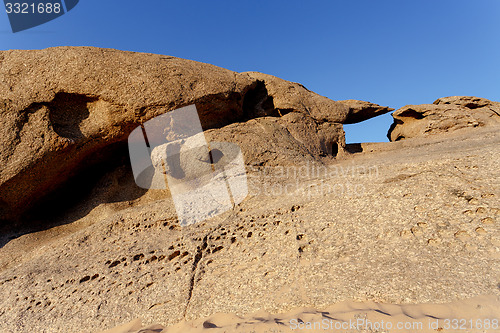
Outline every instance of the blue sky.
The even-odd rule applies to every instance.
[[[23,32],[12,34],[5,11],[0,14],[0,49],[37,49],[61,45],[106,47],[134,51],[165,54],[209,63],[236,71],[260,71],[303,84],[311,90],[335,100],[358,99],[398,108],[404,105],[430,103],[440,97],[454,95],[472,95],[500,101],[500,0],[406,0],[278,1],[205,1],[146,0],[138,1],[114,0],[81,0],[73,10],[53,21]],[[363,123],[345,126],[348,142],[387,141],[386,134],[392,119],[388,114]]]

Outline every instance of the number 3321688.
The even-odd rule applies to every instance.
[[[32,3],[31,4],[25,3],[5,3],[7,15],[8,14],[53,14],[53,13],[57,14],[61,13],[62,8],[60,3],[52,3],[49,2],[45,3],[40,3],[36,4]]]

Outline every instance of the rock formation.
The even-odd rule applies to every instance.
[[[204,130],[222,128],[221,139],[227,140],[229,136],[242,146],[248,163],[274,163],[286,161],[293,163],[296,158],[306,154],[312,161],[322,156],[343,151],[345,140],[342,125],[350,111],[344,105],[309,91],[300,85],[259,73],[237,73],[211,65],[166,56],[84,47],[80,48],[62,47],[33,51],[6,51],[0,53],[0,113],[2,120],[0,127],[0,214],[0,220],[19,218],[19,214],[78,173],[112,156],[135,127],[160,114],[188,105],[196,104]],[[246,129],[240,134],[242,125]]]
[[[349,111],[347,116],[343,124],[351,124],[356,123],[378,116],[389,112],[395,110],[392,108],[382,106],[372,103],[364,101],[354,100],[342,100],[337,102],[339,102],[349,107]]]
[[[433,104],[413,105],[404,106],[393,113],[394,122],[388,133],[389,140],[396,141],[407,138],[420,137],[448,132],[464,128],[487,126],[493,124],[495,125],[500,123],[500,103],[481,98],[464,96],[455,96],[437,99]]]
[[[218,67],[171,57],[92,48],[61,48],[33,51],[0,51],[0,207],[2,222],[0,226],[0,332],[98,332],[141,318],[145,326],[159,323],[164,327],[224,312],[247,316],[258,311],[281,313],[300,307],[323,308],[342,301],[405,303],[450,302],[487,294],[498,298],[500,193],[500,132],[496,120],[498,103],[476,98],[443,98],[431,105],[407,107],[396,111],[391,139],[416,137],[411,140],[370,144],[362,153],[346,153],[343,125],[387,112],[391,109],[353,100],[336,102],[315,94],[298,84],[260,73],[236,73]],[[126,144],[128,133],[151,118],[190,104],[196,104],[207,142],[233,142],[241,148],[245,158],[250,195],[233,209],[199,223],[181,227],[169,190],[140,189],[134,181]],[[457,131],[444,135],[424,136],[427,124],[434,135],[460,127],[471,127],[471,131]],[[135,321],[126,330],[137,330],[140,325]],[[464,125],[468,120],[477,121],[478,127]],[[446,125],[451,116],[456,124]],[[163,329],[151,325],[149,331]]]

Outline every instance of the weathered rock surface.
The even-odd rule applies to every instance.
[[[345,145],[345,136],[342,124],[326,122],[320,123],[304,114],[297,112],[292,112],[280,117],[266,117],[254,119],[244,123],[232,124],[218,130],[209,130],[205,134],[210,141],[226,141],[238,144],[245,153],[245,162],[251,165],[292,165],[300,161],[318,161],[318,157],[323,157],[327,160],[338,155],[345,155],[344,149]]]
[[[332,149],[342,152],[345,141],[341,123],[346,119],[349,110],[343,105],[309,91],[300,85],[259,73],[240,74],[210,65],[161,55],[143,54],[106,49],[61,47],[34,51],[5,51],[0,53],[0,115],[2,119],[0,132],[0,219],[12,219],[72,177],[100,161],[112,155],[135,127],[156,116],[183,106],[195,104],[204,130],[218,128],[237,122],[233,127],[224,131],[238,142],[242,143],[247,162],[274,163],[306,155],[313,160],[332,153]],[[258,117],[248,128],[242,129],[244,122]],[[256,140],[260,144],[250,145],[251,140]],[[281,133],[281,137],[276,137],[274,133]]]
[[[471,96],[452,96],[440,98],[433,102],[433,104],[440,105],[452,105],[461,106],[465,107],[469,109],[476,109],[485,107],[489,107],[493,111],[498,114],[500,110],[500,102],[493,102],[484,98],[475,97]]]
[[[391,127],[388,133],[388,137],[391,141],[395,141],[407,138],[418,137],[448,132],[465,128],[495,125],[500,123],[500,103],[487,100],[483,98],[463,96],[453,96],[438,99],[433,104],[413,105],[404,106],[393,113],[394,122]]]
[[[349,112],[346,118],[343,123],[346,124],[351,124],[360,122],[389,112],[395,110],[392,108],[386,107],[375,104],[370,102],[355,100],[341,100],[337,101],[349,107]]]
[[[0,217],[9,217],[10,213],[19,211],[89,165],[93,155],[118,142],[123,142],[134,127],[155,116],[187,104],[196,104],[204,126],[208,128],[225,125],[243,117],[243,96],[256,82],[245,76],[214,66],[171,57],[93,48],[72,48],[64,47],[35,51],[7,51],[0,53],[0,95],[2,99],[0,110],[2,121],[0,128],[0,193],[2,213]]]
[[[274,105],[274,109],[281,115],[287,114],[292,111],[298,111],[311,116],[316,120],[322,122],[344,123],[349,113],[349,108],[341,103],[333,101],[310,91],[301,84],[287,81],[270,75],[256,72],[246,72],[250,77],[264,82],[269,98],[261,103],[261,114],[269,114],[269,111],[266,111],[268,105]]]
[[[195,225],[179,227],[170,196],[155,196],[155,190],[148,191],[138,198],[118,197],[134,186],[132,176],[126,164],[105,176],[76,205],[67,207],[67,216],[47,216],[60,225],[43,231],[5,234],[15,236],[0,249],[0,332],[42,332],[48,328],[53,332],[97,331],[113,327],[136,318],[143,318],[145,326],[156,322],[166,326],[185,320],[201,318],[220,312],[242,315],[262,310],[275,313],[303,306],[321,308],[344,300],[404,303],[448,302],[486,294],[499,295],[497,282],[500,275],[499,252],[500,187],[496,180],[500,178],[499,127],[485,127],[473,131],[383,144],[390,149],[358,154],[349,159],[326,165],[298,164],[293,168],[249,168],[251,196],[232,211]],[[156,200],[144,200],[151,195]]]
[[[257,72],[244,72],[253,78],[265,82],[265,87],[267,91],[267,99],[263,99],[256,108],[263,115],[271,114],[270,106],[274,105],[274,112],[284,115],[291,111],[297,111],[310,116],[317,121],[324,122],[348,124],[356,123],[393,111],[394,109],[369,102],[356,100],[346,100],[334,101],[310,91],[301,84],[284,80],[270,75]]]
[[[0,198],[4,219],[43,196],[43,204],[21,218],[22,226],[1,225],[0,240],[0,332],[91,332],[107,329],[140,317],[146,326],[156,322],[166,326],[187,320],[203,318],[221,312],[243,315],[262,310],[275,313],[302,307],[321,308],[344,300],[402,303],[449,302],[485,294],[499,295],[500,211],[500,127],[493,125],[429,137],[417,137],[395,142],[368,145],[365,152],[333,160],[332,155],[343,154],[344,136],[341,124],[356,114],[372,114],[320,97],[297,84],[255,73],[239,74],[208,65],[167,57],[89,48],[60,48],[38,51],[9,51],[0,53],[0,87],[2,123],[0,127]],[[128,133],[139,124],[162,113],[192,103],[197,105],[207,140],[238,143],[246,157],[250,195],[234,209],[200,223],[181,228],[169,190],[141,190],[134,182],[125,141]],[[475,110],[491,109],[493,104],[471,109],[470,101],[444,99],[433,107]]]

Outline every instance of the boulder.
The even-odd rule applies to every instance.
[[[250,164],[264,157],[268,164],[306,154],[311,159],[316,159],[333,152],[342,152],[345,141],[341,124],[348,116],[348,108],[342,104],[316,94],[298,84],[260,73],[237,73],[211,65],[162,55],[145,54],[87,47],[60,47],[41,50],[16,50],[0,52],[0,115],[2,119],[0,132],[0,220],[12,220],[70,179],[96,164],[106,164],[123,153],[128,136],[134,128],[152,118],[187,105],[196,105],[203,130],[213,130],[212,136],[216,138],[219,128],[221,138],[243,144],[243,152]],[[243,123],[256,119],[247,128]],[[222,129],[229,124],[235,124],[232,128]],[[260,144],[250,144],[251,140]]]
[[[433,102],[433,104],[438,105],[452,105],[461,106],[465,107],[469,109],[475,109],[484,107],[488,107],[492,110],[498,114],[500,111],[500,103],[491,101],[487,99],[483,98],[476,97],[470,96],[452,96],[440,98]]]
[[[388,137],[390,141],[398,141],[406,138],[421,137],[454,131],[459,129],[479,127],[500,124],[500,103],[487,100],[483,98],[463,96],[455,96],[437,99],[433,104],[411,105],[407,105],[397,110],[393,114],[394,121],[388,133]]]
[[[118,51],[109,49],[61,47],[42,50],[26,51],[15,50],[0,52],[0,114],[3,120],[0,129],[0,219],[12,217],[13,213],[21,211],[96,160],[93,156],[113,144],[125,142],[128,135],[136,126],[158,115],[185,105],[196,104],[202,124],[206,129],[228,124],[241,118],[243,114],[243,97],[257,82],[246,75],[242,75],[214,66],[167,56]],[[106,155],[96,159],[102,162]]]

